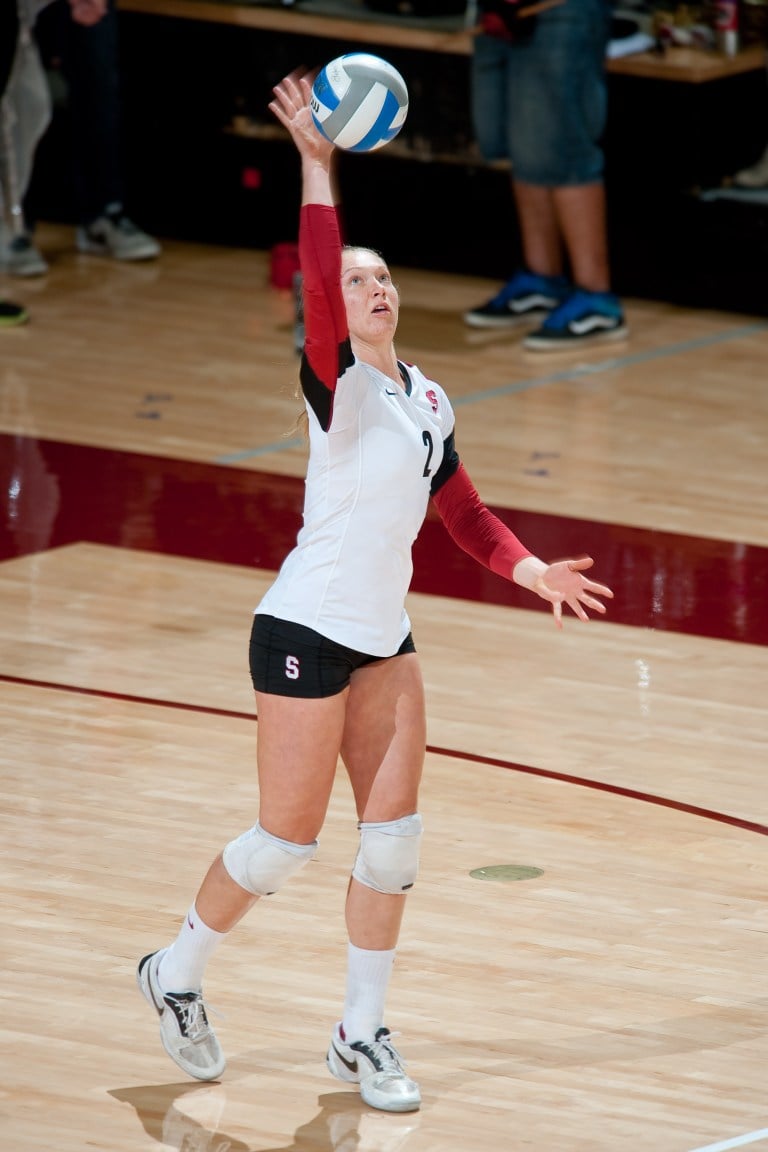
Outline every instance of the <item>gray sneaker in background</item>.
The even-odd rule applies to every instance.
[[[7,229],[3,228],[0,232],[0,268],[9,275],[20,277],[32,277],[44,275],[48,272],[49,266],[41,253],[34,244],[30,235],[25,232],[11,238]]]
[[[77,248],[82,253],[108,256],[121,261],[138,261],[154,259],[160,255],[161,247],[158,241],[143,231],[121,211],[104,214],[87,226],[78,228],[77,233]]]

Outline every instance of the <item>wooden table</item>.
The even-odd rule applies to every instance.
[[[438,17],[429,19],[389,16],[366,9],[358,0],[304,0],[290,6],[272,6],[228,0],[118,0],[119,8],[125,11],[273,31],[355,41],[372,46],[390,46],[467,56],[471,51],[472,31],[465,27],[461,17]],[[762,45],[751,45],[731,58],[714,51],[681,47],[667,49],[664,53],[646,52],[607,61],[607,70],[614,74],[698,84],[766,68],[766,51]]]

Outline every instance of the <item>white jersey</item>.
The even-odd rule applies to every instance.
[[[340,644],[381,658],[395,653],[411,629],[404,601],[412,578],[412,548],[426,515],[432,481],[443,460],[444,443],[454,432],[454,413],[443,389],[412,366],[402,366],[405,388],[369,365],[353,359],[335,383],[329,429],[325,430],[308,398],[307,402],[310,448],[302,526],[295,546],[283,564],[275,581],[256,610],[306,626]]]

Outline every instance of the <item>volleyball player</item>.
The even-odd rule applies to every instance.
[[[588,609],[603,613],[610,589],[587,578],[591,558],[547,563],[535,557],[481,501],[458,457],[454,439],[454,412],[441,386],[398,358],[394,345],[400,300],[386,264],[374,250],[343,247],[332,170],[334,148],[314,128],[309,106],[309,79],[293,74],[276,86],[270,109],[290,133],[302,161],[302,200],[299,241],[306,331],[300,374],[308,424],[309,452],[303,526],[273,585],[255,609],[249,657],[258,713],[259,814],[255,825],[228,843],[212,864],[173,944],[142,958],[137,973],[140,989],[157,1011],[165,1049],[184,1071],[204,1081],[220,1077],[226,1063],[207,1016],[201,990],[205,968],[216,947],[258,899],[275,892],[315,855],[340,757],[349,776],[357,810],[359,839],[345,901],[348,936],[346,996],[326,1054],[329,1071],[340,1080],[358,1084],[364,1103],[389,1112],[408,1112],[420,1107],[419,1085],[407,1075],[383,1016],[406,897],[417,877],[422,826],[418,803],[426,737],[423,683],[405,604],[412,572],[411,549],[432,499],[452,537],[481,563],[551,603],[558,626],[565,604],[582,620]]]

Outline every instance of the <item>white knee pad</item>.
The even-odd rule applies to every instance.
[[[418,873],[420,844],[423,831],[422,817],[416,813],[394,821],[375,823],[359,823],[360,844],[352,874],[359,882],[377,891],[387,894],[400,894],[410,889],[415,882]]]
[[[295,844],[274,836],[266,831],[258,824],[224,847],[222,857],[225,868],[235,882],[254,895],[261,896],[273,894],[296,872],[314,856],[318,846],[317,841],[305,845]]]

